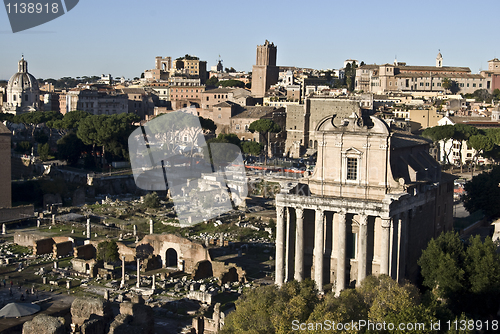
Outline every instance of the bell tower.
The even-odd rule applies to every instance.
[[[441,68],[443,63],[443,58],[441,53],[439,52],[436,58],[436,67],[437,67]]]

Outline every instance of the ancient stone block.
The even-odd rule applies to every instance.
[[[34,333],[39,334],[66,334],[66,331],[63,319],[54,317],[48,316],[44,314],[41,314],[34,317],[32,321],[24,322],[22,334],[32,334]]]
[[[109,305],[105,300],[98,298],[77,298],[72,302],[71,308],[72,322],[80,326],[88,319],[93,315],[101,316],[107,321],[112,315],[112,311]]]

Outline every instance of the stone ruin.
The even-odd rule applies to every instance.
[[[136,334],[140,333],[149,334],[154,334],[154,324],[153,311],[151,307],[144,304],[144,301],[141,296],[137,296],[132,299],[132,302],[124,302],[120,304],[120,313],[115,318],[109,303],[103,299],[97,298],[78,298],[74,300],[71,306],[71,324],[63,318],[58,318],[41,314],[34,317],[32,321],[27,321],[23,326],[22,334],[67,334],[71,333],[90,334]]]

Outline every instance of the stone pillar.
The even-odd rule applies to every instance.
[[[150,219],[150,234],[153,234],[153,221],[154,220]]]
[[[400,213],[400,237],[399,254],[399,258],[397,278],[398,282],[403,283],[405,278],[406,273],[405,271],[406,267],[406,263],[408,235],[408,213]]]
[[[153,273],[152,278],[152,288],[153,292],[155,289],[155,285],[156,281],[155,283],[156,278],[155,280],[155,276]]]
[[[293,278],[293,257],[294,245],[295,241],[294,240],[294,236],[291,232],[294,230],[293,223],[291,217],[292,213],[290,208],[288,208],[287,213],[285,245],[285,282],[291,281]]]
[[[87,232],[87,239],[91,239],[91,229],[90,220],[88,217],[87,222],[87,226],[86,224]]]
[[[4,224],[2,224],[2,234],[5,235],[6,233],[6,225]]]
[[[367,267],[367,238],[368,240],[367,225],[368,217],[365,215],[360,215],[359,227],[358,240],[358,255],[357,253],[358,261],[358,270],[357,285],[358,287],[366,277]]]
[[[139,288],[140,286],[140,259],[137,259],[137,280],[136,287]]]
[[[323,267],[324,245],[324,212],[322,208],[318,208],[315,212],[315,230],[314,255],[314,279],[318,288],[319,292],[323,292]]]
[[[304,240],[303,222],[304,216],[304,210],[297,207],[296,212],[296,236],[295,243],[296,241],[295,252],[295,272],[294,276],[295,280],[301,282],[304,278],[303,265],[304,267],[304,246],[303,248]]]
[[[57,269],[58,267],[58,262],[56,261],[54,261],[53,264],[54,269]]]
[[[137,226],[135,225],[133,225],[133,236],[137,236]]]
[[[346,212],[339,212],[336,214],[338,221],[338,228],[337,243],[338,247],[337,252],[337,267],[336,282],[335,293],[337,297],[345,287],[345,277],[346,249]]]
[[[108,301],[109,299],[109,293],[108,289],[105,289],[104,292],[104,300]]]
[[[389,246],[390,236],[391,218],[382,218],[381,221],[382,232],[381,235],[381,242],[380,263],[380,274],[389,275]]]
[[[123,288],[125,285],[125,256],[122,255],[122,276],[120,288]]]
[[[52,214],[52,225],[55,225],[55,214]]]
[[[37,219],[37,228],[41,227],[40,226],[40,219]]]
[[[284,253],[284,228],[285,224],[284,219],[284,214],[285,208],[282,206],[277,206],[277,214],[276,237],[276,245],[275,268],[276,272],[275,277],[275,285],[282,286],[284,279],[284,263],[283,259]]]

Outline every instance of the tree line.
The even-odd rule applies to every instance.
[[[252,290],[245,291],[236,303],[236,310],[227,316],[221,333],[252,333],[256,334],[289,333],[305,329],[311,333],[331,333],[331,324],[359,324],[355,327],[343,327],[342,332],[351,333],[366,333],[375,332],[367,327],[359,327],[360,322],[386,323],[385,328],[375,331],[382,333],[401,333],[398,324],[425,324],[425,328],[414,327],[409,333],[475,333],[480,325],[484,331],[487,323],[490,330],[497,331],[500,325],[496,317],[499,305],[500,289],[500,257],[496,251],[496,246],[489,237],[483,243],[479,237],[473,237],[464,243],[456,233],[448,232],[431,241],[418,262],[421,268],[423,283],[420,288],[410,283],[399,284],[386,275],[368,276],[356,289],[345,289],[337,298],[331,291],[320,297],[313,281],[307,279],[301,282],[293,281],[285,283],[280,289],[274,285],[262,286]],[[430,327],[431,323],[440,325],[440,329]],[[396,324],[394,328],[390,329],[389,323]]]
[[[467,147],[475,150],[475,154],[469,160],[474,167],[478,164],[478,159],[480,156],[488,158],[499,159],[500,129],[481,129],[465,124],[458,123],[460,124],[437,126],[425,129],[422,133],[423,137],[430,139],[436,144],[441,141],[447,142],[449,140],[453,140],[459,147],[460,163],[461,171],[462,173],[462,163],[463,159],[462,154],[463,143],[467,142]],[[454,164],[450,159],[450,155],[453,149],[453,144],[444,153],[446,164]]]

